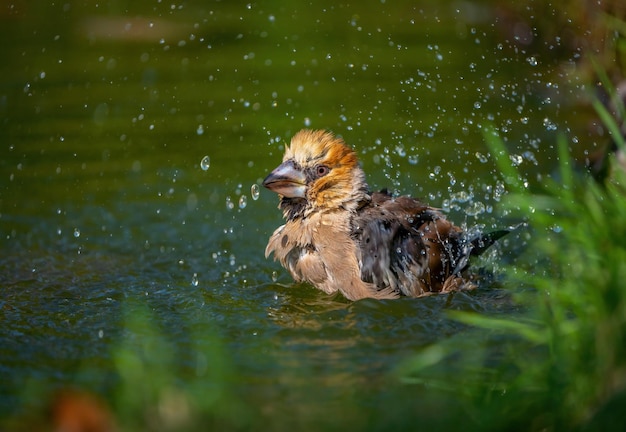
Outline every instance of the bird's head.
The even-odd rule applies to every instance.
[[[356,153],[345,144],[343,140],[326,131],[301,130],[292,138],[290,146],[286,148],[282,163],[267,176],[263,182],[263,186],[279,194],[281,198],[280,207],[288,219],[304,216],[313,211],[354,210],[363,200],[368,199],[367,186],[363,172],[358,163]]]

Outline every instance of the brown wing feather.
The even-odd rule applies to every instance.
[[[409,296],[418,296],[430,291],[440,291],[455,267],[455,259],[460,229],[451,223],[438,211],[415,199],[406,196],[394,198],[384,191],[373,194],[371,203],[360,209],[353,222],[353,235],[359,244],[361,272],[361,277],[364,281],[373,283],[380,289],[390,288]]]

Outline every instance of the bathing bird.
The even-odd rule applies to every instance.
[[[418,297],[436,293],[468,289],[476,286],[462,275],[469,264],[470,256],[479,254],[508,232],[504,230],[485,233],[475,230],[464,230],[450,222],[441,211],[409,196],[394,196],[386,190],[372,193],[367,185],[364,172],[359,164],[356,153],[339,137],[328,131],[304,129],[295,134],[286,148],[281,164],[264,179],[263,186],[279,195],[279,206],[286,222],[272,233],[265,251],[266,258],[272,254],[289,272],[295,281],[309,283],[328,294],[339,292],[349,300],[357,300],[365,298],[390,299],[403,296]]]

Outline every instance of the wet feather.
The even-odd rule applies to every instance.
[[[326,131],[302,130],[295,135],[286,149],[282,164],[269,174],[262,184],[280,195],[279,206],[287,222],[272,233],[265,252],[266,257],[272,255],[287,269],[295,280],[308,282],[328,294],[340,292],[348,299],[413,297],[473,287],[461,274],[468,266],[470,256],[481,253],[507,231],[487,235],[477,232],[465,232],[446,219],[442,212],[408,196],[394,197],[386,191],[370,192],[354,151],[339,138]]]

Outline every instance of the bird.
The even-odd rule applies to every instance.
[[[340,293],[349,300],[354,301],[366,298],[383,299],[395,299],[401,297],[417,297],[474,288],[474,284],[463,276],[472,255],[478,255],[509,231],[504,229],[485,234],[477,230],[464,230],[450,222],[440,210],[409,196],[394,196],[385,189],[377,192],[371,192],[355,151],[340,137],[327,130],[302,129],[295,134],[285,149],[282,161],[262,182],[263,186],[279,195],[279,207],[286,222],[276,229],[270,237],[264,253],[267,259],[271,254],[291,275],[296,282],[306,282],[328,294]]]

